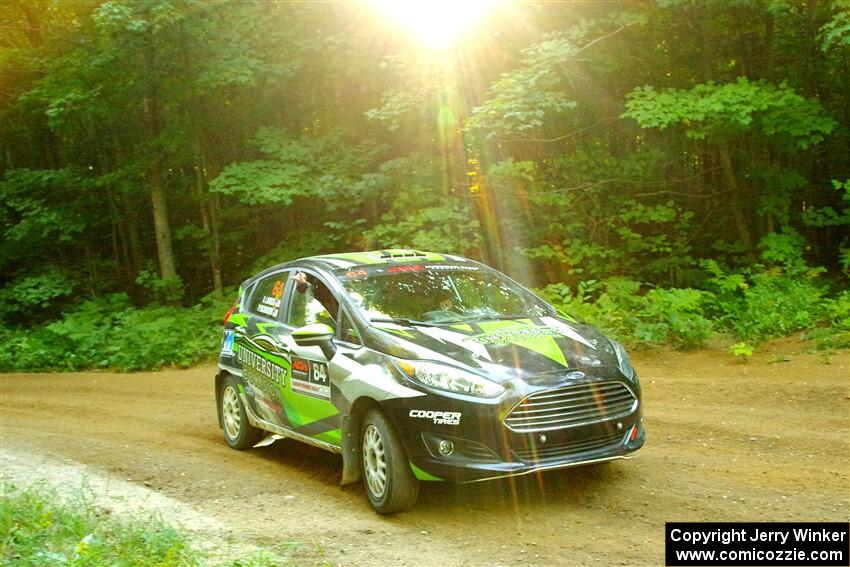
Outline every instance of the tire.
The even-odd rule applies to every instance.
[[[263,436],[263,431],[254,427],[249,423],[244,405],[240,395],[237,381],[233,376],[229,376],[224,380],[219,398],[219,413],[225,440],[232,449],[243,450],[253,447]]]
[[[361,467],[364,485],[368,499],[375,510],[381,514],[390,514],[411,508],[418,498],[419,482],[413,474],[403,447],[394,429],[382,412],[373,409],[367,412],[363,420],[360,437]]]

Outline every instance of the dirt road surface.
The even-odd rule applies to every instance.
[[[74,460],[101,472],[154,489],[230,526],[230,538],[270,547],[301,565],[662,565],[664,521],[849,520],[850,353],[828,357],[802,353],[804,344],[788,338],[768,345],[746,365],[718,349],[682,354],[659,349],[634,356],[644,387],[644,413],[650,439],[635,459],[508,480],[458,486],[445,483],[424,483],[416,509],[391,517],[380,517],[369,509],[361,486],[339,488],[340,457],[295,442],[280,441],[269,447],[236,453],[225,445],[215,417],[212,367],[145,373],[12,374],[0,376],[0,445],[10,450]]]

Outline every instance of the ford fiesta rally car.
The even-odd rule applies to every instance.
[[[640,448],[645,441],[639,380],[622,345],[561,313],[506,276],[479,263],[460,257],[407,250],[387,250],[311,257],[272,267],[247,280],[240,288],[238,301],[227,315],[215,385],[219,422],[229,446],[243,450],[279,437],[291,438],[343,455],[342,484],[363,480],[368,498],[377,512],[391,513],[414,505],[420,480],[470,482],[621,458]]]

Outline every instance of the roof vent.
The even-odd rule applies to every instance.
[[[381,252],[380,259],[390,259],[413,258],[421,258],[426,257],[426,254],[422,252],[413,250],[387,250]]]

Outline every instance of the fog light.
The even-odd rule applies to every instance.
[[[439,441],[438,448],[439,453],[443,456],[450,456],[454,450],[454,446],[453,442],[449,440],[444,439]]]

